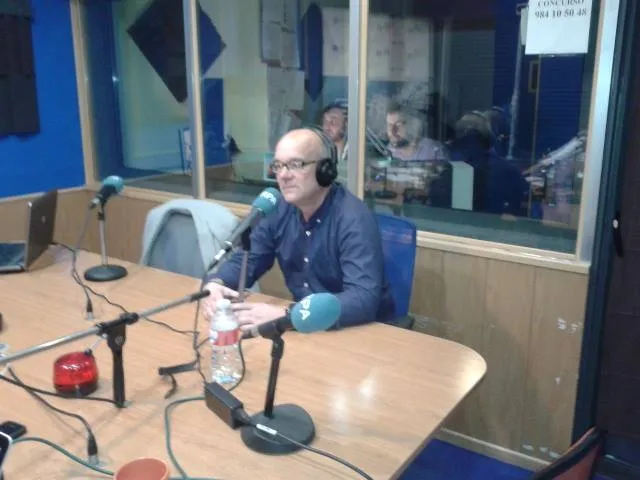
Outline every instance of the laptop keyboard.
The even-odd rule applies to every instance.
[[[7,265],[15,261],[24,255],[24,244],[0,244],[0,265]]]

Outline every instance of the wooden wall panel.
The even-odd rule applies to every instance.
[[[108,255],[114,257],[137,263],[140,261],[142,250],[142,239],[147,213],[161,203],[156,200],[150,200],[118,196],[110,199],[106,211],[106,245]],[[99,252],[99,243],[94,251]]]
[[[570,444],[575,402],[583,331],[588,276],[536,268],[536,283],[532,324],[529,348],[524,409],[522,416],[523,443],[521,452],[550,459],[563,451]]]
[[[496,445],[495,455],[505,460],[504,449],[514,451],[513,462],[526,466],[534,465],[535,461],[521,461],[528,456],[547,461],[569,445],[572,426],[587,285],[587,275],[459,254],[419,248],[411,309],[416,316],[416,330],[460,342],[478,351],[488,363],[488,373],[483,381],[446,423],[446,428],[463,435],[446,437],[454,441],[461,439],[463,446],[487,453],[487,444]],[[470,444],[468,438],[477,439],[477,445]]]
[[[427,249],[418,249],[415,267],[410,310],[412,312],[421,312],[416,319],[415,329],[439,337],[445,337],[446,326],[445,303],[443,269],[444,253],[440,251]]]
[[[526,365],[532,314],[535,273],[535,268],[525,265],[491,260],[488,265],[486,284],[486,297],[483,344],[479,351],[487,361],[488,369],[493,371],[493,375],[487,377],[483,388],[479,389],[479,414],[482,419],[482,432],[472,432],[474,437],[483,434],[484,440],[515,450],[519,447],[521,439],[520,420],[523,411]]]
[[[488,365],[488,374],[493,371],[489,366],[489,359],[483,352],[485,346],[484,342],[486,299],[486,284],[488,265],[487,259],[445,252],[443,265],[445,316],[445,323],[444,338],[464,344],[474,349],[484,357]],[[477,415],[481,408],[482,395],[489,390],[476,388],[464,403],[464,407],[457,410],[452,417],[448,425],[452,430],[465,432],[471,436],[484,435],[486,417]]]

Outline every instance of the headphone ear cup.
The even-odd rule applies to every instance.
[[[334,143],[326,136],[322,130],[312,127],[308,129],[313,131],[321,140],[330,157],[320,161],[316,169],[316,180],[319,185],[323,187],[328,187],[336,180],[338,175],[337,166],[338,160],[337,153],[337,149]]]
[[[335,162],[331,159],[326,158],[322,160],[318,165],[316,172],[316,179],[318,184],[323,187],[326,187],[332,184],[337,177],[337,170],[335,166]]]

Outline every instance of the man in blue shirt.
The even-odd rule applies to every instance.
[[[288,288],[296,302],[317,291],[334,293],[341,302],[342,314],[336,325],[339,328],[374,321],[391,321],[394,316],[394,307],[391,291],[384,275],[384,262],[380,235],[375,217],[365,204],[340,184],[334,182],[337,175],[335,146],[320,132],[310,129],[297,129],[289,132],[281,138],[276,147],[272,167],[284,199],[274,212],[261,221],[251,232],[251,247],[247,271],[247,285],[251,285],[270,269],[277,258]],[[205,288],[212,292],[205,302],[205,313],[211,315],[219,298],[236,296],[243,254],[238,253],[221,267]],[[241,325],[260,324],[283,316],[287,313],[283,307],[260,303],[245,302],[232,304]]]

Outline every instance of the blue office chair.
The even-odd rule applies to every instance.
[[[415,319],[409,315],[409,309],[415,266],[415,262],[417,246],[416,227],[412,222],[406,219],[394,216],[382,214],[376,214],[381,236],[384,259],[385,274],[391,288],[395,306],[396,317],[392,324],[402,328],[411,329]]]

